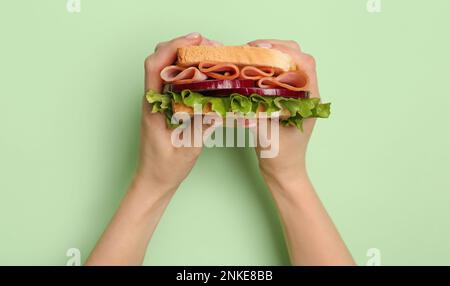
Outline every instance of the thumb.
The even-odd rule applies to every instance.
[[[179,37],[167,42],[163,42],[158,44],[155,49],[155,53],[151,55],[146,59],[145,64],[145,90],[154,89],[152,90],[160,91],[163,82],[160,77],[160,73],[163,68],[167,66],[171,65],[176,61],[177,53],[178,48],[189,46],[199,45],[202,41],[202,36],[198,33],[191,33],[185,36]]]

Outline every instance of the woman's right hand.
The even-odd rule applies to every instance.
[[[296,265],[355,265],[351,255],[316,193],[307,175],[305,164],[305,157],[308,143],[315,124],[315,119],[306,119],[303,125],[303,132],[292,126],[279,128],[279,155],[273,158],[262,158],[258,156],[261,172],[276,202],[284,227],[286,239],[292,263]],[[249,43],[249,45],[276,49],[291,55],[300,70],[308,75],[311,97],[319,98],[314,57],[301,52],[299,45],[292,41],[270,40],[258,40]],[[257,147],[257,154],[261,154],[261,147]]]

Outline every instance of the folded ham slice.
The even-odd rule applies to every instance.
[[[236,65],[232,64],[223,63],[209,62],[200,62],[198,67],[201,72],[212,78],[222,80],[232,80],[238,78],[240,73],[239,74],[239,69]]]
[[[160,74],[161,79],[166,83],[170,83],[183,84],[206,80],[208,77],[197,68],[195,67],[190,67],[186,68],[173,65],[172,66],[168,66],[163,69]]]
[[[246,66],[241,69],[240,74],[240,78],[245,79],[254,80],[258,80],[264,77],[272,77],[275,73],[275,69],[271,67],[262,67]]]
[[[261,88],[273,88],[280,87],[285,88],[289,90],[296,91],[308,91],[308,79],[307,75],[301,72],[297,71],[291,72],[286,72],[275,77],[264,77],[258,80],[258,86]]]

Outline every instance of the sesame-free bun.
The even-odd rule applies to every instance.
[[[193,66],[197,65],[201,62],[215,62],[235,64],[239,66],[257,66],[272,67],[283,72],[296,70],[296,66],[290,55],[274,49],[246,46],[191,46],[187,47],[178,48],[177,65],[182,66]]]

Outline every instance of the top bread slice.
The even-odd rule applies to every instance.
[[[246,46],[191,46],[187,47],[178,48],[177,65],[184,66],[194,66],[204,61],[227,63],[235,64],[239,66],[248,66],[271,67],[285,72],[296,70],[296,66],[290,55],[277,50],[265,48]]]

